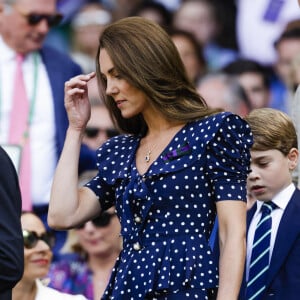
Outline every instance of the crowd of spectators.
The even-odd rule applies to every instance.
[[[300,61],[300,23],[298,3],[294,1],[281,1],[281,5],[274,7],[270,0],[112,0],[53,0],[63,17],[59,24],[51,28],[48,20],[48,27],[42,35],[45,40],[26,52],[40,51],[45,67],[40,66],[39,73],[44,78],[41,87],[29,87],[36,89],[39,98],[45,95],[40,91],[46,87],[46,105],[51,106],[49,118],[44,116],[47,110],[36,104],[36,111],[44,121],[54,121],[48,128],[50,135],[38,131],[40,119],[34,115],[31,128],[36,132],[31,141],[35,148],[34,153],[40,151],[40,144],[34,142],[35,138],[42,135],[42,141],[48,154],[50,149],[51,158],[38,156],[33,168],[32,199],[33,210],[45,223],[45,229],[39,224],[43,232],[48,228],[45,217],[49,198],[50,181],[62,143],[66,128],[66,114],[57,110],[62,110],[62,97],[64,81],[81,72],[86,73],[94,71],[99,37],[105,26],[119,19],[130,16],[138,16],[150,19],[161,25],[170,35],[179,52],[189,78],[197,87],[198,92],[203,96],[209,106],[231,111],[242,116],[246,115],[255,108],[266,107],[276,108],[290,115],[299,129],[300,120],[295,95],[300,79],[299,65]],[[57,234],[57,243],[53,250],[53,266],[48,274],[52,279],[53,287],[67,293],[81,293],[91,300],[100,297],[108,280],[109,273],[121,248],[119,233],[120,225],[112,210],[99,221],[90,221],[71,232]],[[89,95],[92,106],[91,118],[88,124],[83,143],[79,173],[83,175],[95,171],[95,150],[110,137],[118,134],[98,92],[96,80],[89,82]],[[61,83],[54,87],[56,93],[60,94],[61,105],[56,104],[52,108],[53,89],[52,79],[48,83],[45,76],[48,57],[57,61],[66,72],[61,78],[56,77],[56,81],[61,79]],[[5,29],[2,15],[9,13],[4,3],[0,18],[0,51],[6,47]],[[83,278],[74,275],[63,282],[56,274],[72,274],[81,269],[89,280],[89,290],[82,283]],[[7,127],[6,105],[0,107],[1,129]],[[5,61],[0,59],[0,95],[6,82],[2,74]],[[42,181],[41,162],[51,170],[46,173],[46,184]],[[76,247],[67,247],[72,237],[76,236]],[[7,137],[1,131],[0,142],[5,145]],[[105,266],[105,272],[100,272],[105,258],[111,259]],[[100,240],[108,246],[103,249],[96,245]],[[31,62],[27,61],[27,70],[32,70]],[[34,188],[39,185],[46,186],[45,190]],[[104,284],[92,287],[96,281]],[[78,282],[81,282],[82,290],[78,290]],[[96,271],[90,267],[95,262]],[[94,277],[89,276],[92,271],[96,272]],[[22,4],[29,1],[17,0]],[[35,78],[28,77],[27,82]],[[10,96],[3,96],[4,101]],[[58,122],[60,129],[56,129]],[[24,220],[30,215],[25,215]],[[34,215],[30,218],[38,218]]]
[[[293,71],[292,60],[299,51],[300,44],[296,33],[300,30],[297,2],[293,1],[282,1],[281,5],[272,5],[272,1],[253,1],[241,0],[237,1],[203,0],[139,0],[132,1],[118,0],[113,1],[97,0],[83,0],[70,5],[65,4],[73,1],[58,1],[58,7],[65,16],[61,24],[50,32],[46,42],[71,54],[76,61],[80,64],[84,71],[88,72],[93,68],[95,52],[97,47],[97,38],[104,26],[120,18],[128,16],[139,16],[153,20],[165,28],[171,35],[179,51],[191,79],[195,82],[208,73],[225,71],[231,63],[243,65],[254,68],[247,73],[261,73],[264,78],[263,89],[267,89],[268,96],[262,101],[261,105],[279,109],[288,113],[291,83]],[[229,70],[230,75],[240,79],[240,74]],[[63,39],[62,43],[54,42]],[[246,9],[250,5],[252,9]],[[257,108],[257,102],[253,107]]]

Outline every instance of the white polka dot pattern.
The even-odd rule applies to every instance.
[[[250,163],[250,148],[252,144],[252,137],[248,124],[239,117],[230,113],[222,113],[188,124],[176,135],[159,158],[153,163],[145,174],[139,174],[135,165],[135,153],[141,137],[125,135],[112,138],[97,152],[99,173],[87,186],[97,194],[104,210],[116,203],[117,212],[121,222],[124,248],[116,265],[109,284],[103,299],[146,299],[148,295],[163,294],[169,292],[174,293],[185,290],[214,288],[218,285],[218,264],[211,252],[208,242],[216,212],[215,201],[234,200],[246,201],[246,179]]]

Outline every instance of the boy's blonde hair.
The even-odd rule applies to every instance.
[[[297,135],[295,127],[291,118],[287,114],[275,109],[269,108],[260,108],[252,110],[249,115],[244,118],[250,126],[253,136],[254,143],[251,149],[253,151],[263,151],[276,149],[283,153],[286,157],[292,148],[298,149]]]

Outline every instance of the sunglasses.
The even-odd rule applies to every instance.
[[[100,214],[101,215],[97,217],[91,220],[91,221],[95,227],[101,228],[102,227],[106,227],[110,224],[111,220],[116,214],[117,213],[112,213],[104,212]],[[77,225],[77,229],[83,229],[85,225],[85,223],[78,226]]]
[[[53,15],[48,14],[28,13],[26,13],[22,11],[18,8],[14,7],[27,21],[29,25],[34,26],[38,24],[43,20],[46,20],[49,27],[53,27],[59,24],[63,18],[63,15],[58,13],[52,14]]]
[[[106,129],[94,127],[87,127],[85,130],[85,135],[89,138],[93,138],[97,137],[100,132],[105,132],[106,136],[109,138],[113,137],[118,135],[120,133],[117,130],[112,128]]]
[[[46,232],[40,235],[38,235],[35,231],[23,230],[23,239],[25,248],[30,249],[34,248],[37,244],[39,240],[41,240],[45,242],[50,248],[50,249],[54,247],[55,242],[55,238],[53,232],[49,231]]]

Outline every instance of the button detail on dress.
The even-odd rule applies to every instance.
[[[136,223],[141,223],[142,219],[141,217],[137,216],[138,217],[134,217],[136,218],[134,219]]]
[[[141,245],[137,242],[133,244],[133,249],[137,251],[141,249]]]

